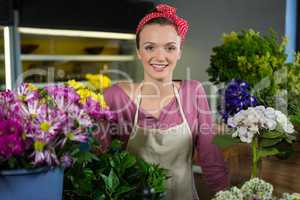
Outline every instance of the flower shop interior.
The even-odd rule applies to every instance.
[[[41,102],[50,101],[44,92],[53,97],[54,102],[59,101],[57,96],[61,88],[50,88],[68,84],[78,93],[95,97],[100,105],[91,103],[85,108],[94,119],[78,125],[78,130],[97,119],[111,120],[110,113],[95,113],[99,106],[106,108],[102,93],[103,89],[121,81],[129,81],[138,82],[143,80],[143,68],[136,54],[136,27],[140,19],[158,3],[164,3],[177,7],[177,13],[189,22],[189,30],[184,45],[182,57],[178,62],[173,75],[175,80],[199,80],[204,87],[215,124],[216,136],[212,142],[219,147],[227,165],[230,179],[230,188],[226,191],[215,193],[207,186],[196,156],[192,167],[197,191],[200,199],[246,199],[300,199],[300,21],[300,0],[232,0],[228,1],[216,0],[160,0],[90,0],[86,1],[56,0],[48,1],[26,0],[0,0],[0,94],[0,144],[0,200],[13,200],[22,198],[22,192],[30,191],[35,194],[34,187],[18,190],[31,181],[16,179],[8,183],[7,176],[16,177],[9,175],[8,169],[31,168],[26,159],[8,159],[10,145],[3,140],[10,137],[5,132],[7,126],[14,126],[14,131],[20,128],[14,121],[2,122],[9,119],[5,113],[12,109],[11,117],[17,119],[21,116],[14,113],[19,105],[15,101],[23,101],[27,98],[42,98]],[[80,133],[71,135],[67,131],[64,138],[55,139],[56,146],[65,146],[59,150],[49,149],[48,153],[33,152],[30,156],[38,163],[42,158],[47,162],[61,162],[67,165],[69,160],[64,151],[77,156],[78,164],[61,174],[61,183],[40,179],[46,183],[44,196],[25,196],[32,200],[123,199],[164,199],[163,183],[165,175],[161,169],[143,162],[120,150],[122,145],[116,141],[110,151],[97,157],[92,149],[98,152],[96,139],[88,139],[89,147],[78,143],[74,150],[71,141],[80,142],[85,139]],[[42,150],[46,148],[44,143],[34,142],[32,148]],[[53,109],[52,114],[56,116],[55,120],[69,121]],[[41,122],[39,128],[51,132],[49,124]],[[13,101],[8,90],[15,91],[19,96]],[[74,107],[72,111],[79,120],[81,111]],[[30,104],[26,112],[31,112],[37,105]],[[62,185],[58,191],[51,191],[56,185]],[[154,187],[156,193],[150,197],[147,192],[151,192]],[[92,135],[95,125],[87,128]],[[89,102],[80,95],[79,102]],[[92,89],[86,90],[82,88],[89,84]],[[37,95],[38,88],[47,88]],[[262,123],[259,127],[249,124]],[[12,150],[16,152],[20,151],[19,147]],[[69,99],[76,99],[73,95]]]

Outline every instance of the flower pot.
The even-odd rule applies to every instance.
[[[63,184],[63,180],[64,172],[62,168],[51,168],[46,167],[30,170],[23,169],[15,170],[8,170],[0,171],[0,200],[18,200],[22,199],[31,200],[62,200]]]

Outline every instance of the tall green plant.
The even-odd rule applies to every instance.
[[[223,35],[223,44],[220,45],[213,48],[213,53],[210,59],[210,66],[207,71],[210,77],[209,80],[216,84],[221,83],[227,83],[233,79],[240,79],[245,81],[250,84],[251,87],[255,89],[256,95],[262,103],[270,105],[270,106],[274,104],[271,99],[278,91],[275,80],[275,72],[284,67],[287,56],[284,51],[287,40],[286,38],[279,40],[274,31],[270,31],[269,35],[263,35],[251,29],[248,30],[244,30],[239,33],[237,32],[233,32]]]

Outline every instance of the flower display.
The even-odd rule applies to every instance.
[[[222,96],[224,107],[223,112],[221,111],[222,116],[230,131],[227,134],[215,136],[214,143],[225,148],[233,144],[242,142],[251,144],[252,148],[252,170],[251,177],[257,177],[257,164],[262,157],[283,154],[289,151],[289,149],[283,150],[285,149],[280,148],[280,144],[284,145],[293,143],[296,139],[294,126],[285,114],[271,107],[261,106],[256,97],[248,93],[250,89],[248,84],[242,80],[231,80]]]
[[[293,125],[283,113],[270,107],[265,108],[264,106],[258,106],[254,107],[250,107],[246,110],[242,110],[233,116],[228,119],[227,124],[231,127],[237,129],[232,135],[232,137],[239,137],[242,142],[251,143],[256,135],[262,135],[264,130],[269,131],[276,131],[284,133],[286,137],[292,140],[295,137],[291,134],[294,133],[294,129]]]
[[[103,106],[104,99],[95,99],[91,96],[86,96],[84,101],[82,101],[82,95],[78,91],[79,87],[72,87],[72,84],[66,85],[57,85],[49,86],[39,89],[30,84],[24,83],[15,92],[8,90],[0,92],[0,167],[3,169],[44,166],[70,166],[72,162],[72,152],[83,143],[87,142],[90,137],[97,134],[101,134],[101,125],[114,118],[109,110],[107,106]],[[81,89],[88,90],[83,87]],[[96,96],[101,94],[93,94]]]
[[[253,178],[243,184],[241,188],[233,187],[228,190],[224,191],[219,191],[212,200],[267,200],[296,200],[300,199],[300,194],[294,193],[295,194],[284,193],[283,192],[282,197],[278,198],[273,195],[273,186],[269,183],[264,181],[264,180],[257,178]]]

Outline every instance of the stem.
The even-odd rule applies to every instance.
[[[259,138],[255,137],[252,142],[252,169],[251,178],[257,177],[257,152],[258,143],[258,139]]]

